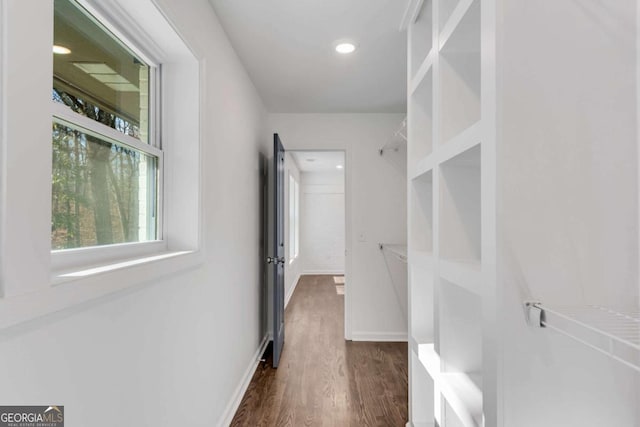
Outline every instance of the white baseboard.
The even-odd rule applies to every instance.
[[[343,275],[345,274],[344,270],[306,270],[301,274],[304,275]]]
[[[300,280],[301,276],[299,273],[293,285],[290,290],[285,297],[285,310]]]
[[[231,423],[236,412],[245,394],[262,356],[269,342],[269,337],[267,333],[263,339],[260,345],[254,355],[241,380],[233,394],[231,399],[226,407],[221,420],[218,424],[219,427],[228,427]]]
[[[371,332],[363,332],[353,331],[351,335],[351,341],[378,342],[407,342],[408,338],[407,333],[403,332],[391,333],[387,332],[383,333]]]

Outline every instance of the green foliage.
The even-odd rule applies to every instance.
[[[114,243],[138,241],[139,213],[139,179],[142,154],[133,149],[105,141],[68,126],[54,122],[52,129],[53,168],[52,179],[52,249],[64,249]],[[77,112],[113,128],[132,129],[137,128],[125,120],[92,104],[62,92],[54,90],[53,97],[55,101],[62,102]]]

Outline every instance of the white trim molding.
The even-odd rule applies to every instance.
[[[269,334],[266,334],[252,358],[247,368],[233,394],[224,411],[220,421],[218,424],[219,427],[226,427],[230,425],[236,412],[239,407],[244,396],[251,382],[251,380],[260,362],[260,360],[270,340],[269,338]]]
[[[302,275],[298,274],[293,285],[292,285],[290,289],[285,296],[285,310],[288,305],[298,285]]]
[[[408,336],[406,332],[374,332],[356,331],[352,331],[351,341],[372,342],[408,342]]]
[[[343,270],[306,270],[300,275],[334,275],[332,276],[341,275],[345,275],[345,271]]]

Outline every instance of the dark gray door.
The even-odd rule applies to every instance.
[[[285,151],[278,134],[274,134],[274,177],[273,181],[274,189],[273,194],[275,199],[274,226],[274,245],[272,249],[273,253],[269,260],[273,268],[274,279],[273,294],[273,367],[278,367],[283,349],[285,336],[284,301],[284,283],[285,249],[284,240],[285,236],[284,229],[284,196],[285,168]]]

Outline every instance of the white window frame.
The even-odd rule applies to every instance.
[[[51,249],[51,184],[52,162],[51,136],[52,116],[73,113],[53,107],[51,98],[53,67],[51,47],[53,43],[53,2],[39,3],[38,13],[33,14],[33,2],[0,2],[0,187],[0,330],[144,283],[151,285],[166,276],[202,264],[203,258],[202,149],[202,132],[204,128],[206,60],[177,31],[155,0],[76,0],[102,23],[110,23],[109,30],[128,45],[143,48],[149,55],[141,55],[141,59],[157,58],[149,63],[162,64],[161,96],[157,101],[168,119],[156,123],[163,161],[161,175],[163,186],[158,203],[158,214],[163,216],[158,229],[162,234],[162,241],[125,244],[67,250],[71,261],[67,269],[56,268]],[[101,135],[112,131],[100,128]],[[74,115],[72,123],[79,123]]]
[[[159,103],[161,96],[160,71],[161,67],[158,60],[154,59],[142,48],[119,32],[117,28],[86,1],[82,0],[71,0],[81,7],[108,32],[110,36],[115,38],[149,67],[149,117],[148,144],[140,140],[73,111],[68,106],[52,100],[52,120],[66,124],[97,137],[111,140],[157,158],[158,184],[156,206],[156,239],[142,242],[133,242],[55,250],[51,250],[51,268],[55,275],[64,274],[72,270],[111,261],[144,256],[167,250],[167,243],[163,240],[164,232],[163,226],[164,158],[158,125],[162,122],[162,112]]]

